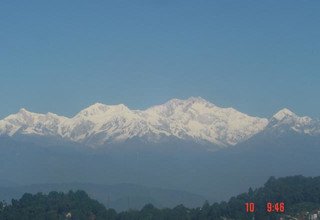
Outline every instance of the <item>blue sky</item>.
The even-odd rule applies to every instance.
[[[205,1],[146,0],[134,1],[22,1],[6,0],[0,2],[0,114],[1,118],[24,107],[35,112],[50,112],[71,116],[92,103],[99,102],[114,104],[123,103],[134,109],[143,109],[149,106],[162,103],[172,98],[187,98],[191,96],[200,96],[220,106],[230,106],[252,115],[268,117],[283,107],[287,107],[300,114],[320,118],[320,27],[320,1],[303,0],[299,1],[283,0],[257,1],[237,0]]]

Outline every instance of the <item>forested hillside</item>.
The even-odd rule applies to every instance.
[[[67,219],[91,219],[130,220],[177,220],[189,220],[230,219],[248,219],[265,220],[277,219],[285,214],[294,216],[303,212],[316,210],[320,208],[320,177],[314,177],[292,176],[294,177],[277,178],[271,177],[263,187],[254,190],[250,188],[247,192],[231,198],[228,202],[210,204],[206,202],[201,208],[190,209],[180,205],[172,209],[159,209],[150,204],[145,205],[141,210],[130,210],[118,213],[112,209],[107,209],[97,201],[90,199],[88,195],[83,191],[64,193],[52,192],[47,195],[39,193],[34,195],[30,194],[24,194],[20,200],[12,200],[11,204],[1,203],[0,219],[13,220],[24,220],[50,219],[54,220]],[[283,214],[276,208],[268,214],[267,210],[267,203],[282,203],[285,205]],[[255,209],[253,213],[247,213],[245,206],[248,202],[255,203]]]

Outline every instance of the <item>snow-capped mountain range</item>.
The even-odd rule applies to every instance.
[[[97,103],[81,111],[72,118],[57,115],[52,113],[42,114],[34,113],[30,112],[25,109],[21,109],[18,113],[10,115],[0,121],[0,135],[14,136],[17,135],[26,135],[56,137],[69,141],[95,146],[128,141],[133,138],[138,138],[148,142],[160,142],[164,139],[172,137],[183,140],[190,140],[198,142],[206,142],[222,147],[232,146],[248,139],[254,135],[266,129],[273,129],[277,131],[289,130],[310,135],[320,135],[320,123],[308,117],[299,117],[288,109],[284,109],[275,114],[270,120],[263,118],[249,116],[232,108],[221,108],[201,98],[196,98],[192,97],[186,100],[173,99],[164,104],[151,107],[145,110],[132,110],[122,104],[118,105],[106,105]]]

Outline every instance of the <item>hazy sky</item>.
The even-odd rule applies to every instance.
[[[96,102],[111,104],[122,103],[134,109],[143,109],[149,106],[162,103],[172,98],[186,98],[192,96],[200,96],[220,106],[230,106],[252,115],[269,117],[279,109],[287,107],[300,114],[320,118],[320,1],[287,0],[249,1],[244,0],[190,1],[161,0],[95,1],[31,1],[2,0],[0,4],[0,112],[1,118],[24,107],[35,112],[50,112],[71,116],[87,106]]]

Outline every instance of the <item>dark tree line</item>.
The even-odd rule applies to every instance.
[[[266,202],[285,202],[285,210],[287,214],[293,214],[305,211],[313,210],[320,207],[320,177],[314,177],[292,176],[294,177],[277,178],[271,177],[263,187],[253,190],[250,188],[248,192],[244,193],[232,198],[227,202],[216,203],[210,204],[206,201],[203,206],[198,208],[187,208],[181,205],[171,209],[167,208],[159,209],[150,204],[145,205],[141,210],[130,210],[118,213],[112,209],[107,209],[99,202],[90,198],[84,191],[81,191],[64,193],[52,192],[47,195],[39,193],[34,195],[26,193],[18,200],[12,200],[11,204],[0,203],[0,219],[11,220],[58,220],[62,219],[97,220],[103,219],[118,220],[204,220],[227,219],[241,219],[246,220],[250,219],[261,220],[267,220],[278,219],[280,214],[266,212]],[[248,201],[255,203],[255,213],[246,213],[245,205]]]

